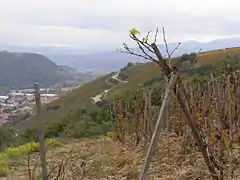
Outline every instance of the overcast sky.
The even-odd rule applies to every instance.
[[[0,0],[0,38],[2,43],[6,43],[20,45],[45,45],[78,46],[84,49],[98,48],[107,49],[109,48],[114,49],[121,47],[122,41],[128,41],[128,30],[134,27],[143,32],[153,29],[158,25],[160,27],[165,26],[169,41],[183,41],[193,39],[201,41],[208,41],[216,38],[240,36],[240,0],[20,0]],[[162,43],[160,38],[158,43]]]

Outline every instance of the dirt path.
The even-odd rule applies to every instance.
[[[110,89],[108,89],[99,94],[93,97],[92,96],[92,100],[94,101],[94,103],[100,102],[98,101],[101,101],[101,98],[105,95],[107,94]]]
[[[100,99],[105,95],[107,95],[108,91],[109,91],[113,88],[109,89],[108,89],[95,96],[90,99],[92,99],[94,103],[96,103],[102,100]],[[112,85],[113,84],[109,82],[109,79],[113,79],[120,82],[121,83],[125,83],[128,81],[124,81],[118,78],[120,71],[118,71],[118,72],[108,79],[105,80],[105,83],[108,84]]]
[[[118,78],[118,77],[120,73],[120,72],[119,70],[116,74],[111,77],[111,78],[116,80],[122,83],[126,83],[128,81],[124,81]]]

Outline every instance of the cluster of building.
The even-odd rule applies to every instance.
[[[23,111],[30,111],[34,108],[35,104],[35,100],[34,89],[26,89],[22,90],[13,90],[4,96],[0,96],[0,124],[3,123],[5,123],[8,119],[10,115],[13,115]],[[46,93],[49,92],[45,89],[40,89],[41,95],[41,100],[42,104],[45,104],[55,100],[58,98],[58,95],[53,93]]]

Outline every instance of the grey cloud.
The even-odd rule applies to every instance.
[[[171,8],[171,3],[173,4],[176,0],[172,0],[169,6],[164,11],[160,8],[159,12],[150,5],[145,11],[144,4],[138,7],[136,4],[137,11],[132,7],[123,6],[118,9],[116,7],[112,9],[103,8],[95,6],[92,9],[89,4],[85,6],[81,8],[79,2],[76,8],[72,5],[65,9],[63,4],[60,9],[54,6],[53,2],[49,8],[43,7],[39,9],[35,5],[35,9],[25,7],[25,10],[9,12],[0,12],[0,35],[2,39],[12,38],[13,41],[19,40],[19,42],[26,37],[28,41],[41,39],[41,42],[46,41],[46,44],[57,39],[62,43],[67,42],[77,44],[76,40],[81,40],[80,44],[87,44],[89,40],[84,40],[85,32],[83,36],[80,32],[76,33],[76,38],[72,39],[73,35],[66,35],[67,32],[64,31],[62,36],[60,31],[55,33],[54,31],[63,27],[76,28],[80,30],[89,30],[88,38],[91,37],[91,33],[94,31],[104,31],[105,35],[98,35],[97,38],[105,38],[114,34],[119,36],[118,38],[110,39],[102,43],[110,44],[114,41],[118,42],[123,37],[127,37],[128,29],[135,27],[144,32],[146,31],[153,30],[157,25],[160,27],[164,26],[167,30],[167,34],[174,39],[180,39],[189,35],[193,37],[196,35],[208,36],[223,35],[240,35],[240,16],[235,16],[235,20],[226,18],[223,14],[218,13],[214,14],[195,13],[195,9],[191,9],[188,11],[181,11],[181,7],[177,7]],[[50,26],[55,27],[54,30],[48,30],[43,32],[39,31],[35,34],[28,32],[38,26],[43,27]],[[75,33],[75,31],[73,32],[69,31],[68,33]],[[90,41],[94,42],[95,39]],[[240,14],[236,12],[236,15]]]
[[[143,31],[148,31],[149,29],[153,29],[157,25],[161,26],[165,26],[171,33],[179,34],[186,33],[199,33],[203,34],[207,33],[232,34],[240,34],[240,26],[238,25],[240,22],[240,18],[236,20],[227,19],[223,16],[209,17],[202,16],[176,12],[175,14],[149,14],[138,14],[127,17],[124,17],[124,14],[110,16],[112,15],[97,14],[76,12],[72,12],[67,14],[61,13],[57,14],[49,12],[43,13],[37,13],[33,16],[30,14],[21,14],[11,20],[19,24],[23,24],[35,26],[65,26],[77,28],[82,29],[105,29],[117,32],[125,32],[131,28],[134,27],[138,28]]]

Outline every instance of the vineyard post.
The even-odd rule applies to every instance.
[[[147,174],[150,164],[156,144],[159,132],[162,124],[166,115],[164,114],[166,114],[170,99],[171,91],[174,87],[176,84],[177,79],[177,75],[175,74],[173,74],[170,79],[169,82],[168,86],[166,90],[165,95],[159,114],[155,127],[151,140],[150,144],[145,160],[140,176],[139,180],[145,180],[147,176]]]
[[[42,179],[44,180],[48,180],[47,165],[46,159],[45,146],[44,142],[43,125],[43,120],[40,116],[41,110],[41,101],[39,85],[36,83],[34,84],[35,92],[36,108],[37,112],[38,130],[38,134],[39,148],[40,158],[42,169]]]

